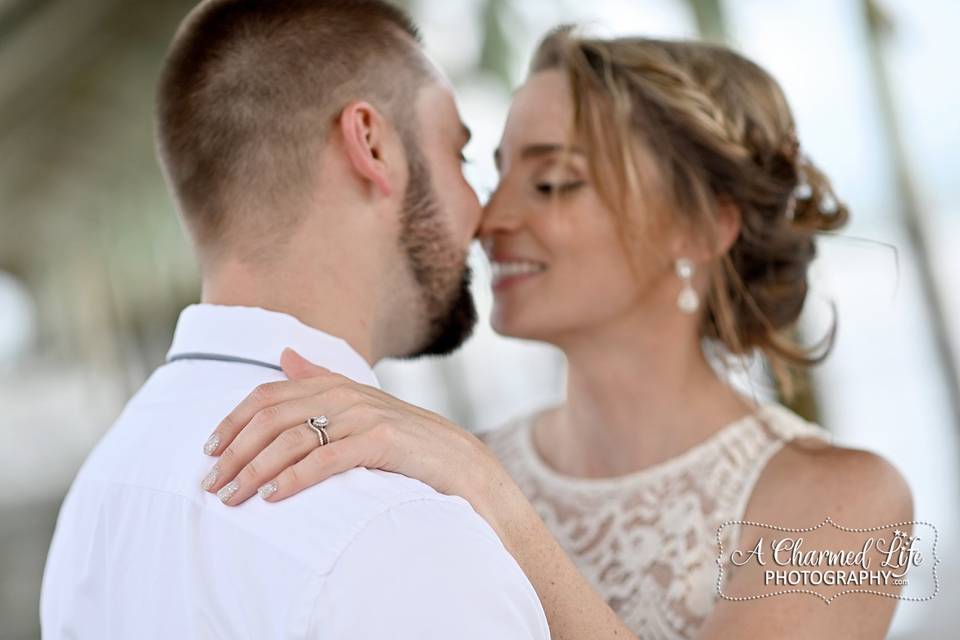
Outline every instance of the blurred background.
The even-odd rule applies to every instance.
[[[826,363],[810,371],[811,389],[790,406],[833,431],[842,444],[878,451],[902,469],[914,492],[916,518],[937,525],[941,594],[929,602],[899,604],[891,638],[955,638],[960,516],[960,199],[960,89],[954,64],[960,57],[960,3],[950,0],[590,0],[410,0],[404,3],[422,27],[428,49],[455,82],[464,119],[474,131],[468,175],[482,198],[496,184],[492,158],[513,88],[522,82],[530,53],[545,31],[561,22],[585,23],[596,33],[698,38],[726,42],[772,72],[786,91],[798,122],[801,145],[828,174],[852,211],[852,224],[837,235],[821,235],[802,324],[811,342],[822,334],[832,299],[840,311],[838,341]],[[153,88],[166,47],[178,23],[194,3],[188,0],[0,0],[0,440],[0,638],[37,638],[40,577],[60,502],[82,460],[130,396],[165,355],[179,309],[199,299],[198,275],[152,152]],[[379,365],[377,372],[386,389],[452,417],[474,431],[494,428],[508,418],[555,401],[563,390],[563,359],[550,348],[496,337],[485,323],[462,351],[450,358]],[[482,317],[490,307],[488,266],[479,254],[472,256]],[[769,397],[778,396],[762,367],[754,365],[745,383]]]

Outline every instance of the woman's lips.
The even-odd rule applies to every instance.
[[[533,261],[514,259],[491,260],[492,282],[492,287],[495,291],[504,289],[517,283],[531,278],[543,272],[546,268],[545,264]]]

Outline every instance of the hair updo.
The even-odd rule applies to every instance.
[[[814,232],[841,228],[848,219],[848,209],[837,199],[827,178],[801,153],[790,108],[778,83],[762,68],[726,47],[701,42],[639,38],[595,39],[573,35],[571,27],[563,27],[546,36],[535,53],[530,73],[556,68],[568,74],[575,108],[574,127],[586,146],[592,177],[600,196],[614,213],[628,254],[637,255],[640,242],[649,251],[663,250],[649,242],[657,226],[680,223],[709,242],[716,238],[718,206],[731,202],[741,213],[741,231],[713,273],[702,319],[701,336],[716,339],[732,354],[747,354],[756,347],[764,353],[785,399],[795,393],[789,370],[819,363],[831,352],[836,332],[836,316],[825,338],[809,349],[797,344],[791,336],[808,291],[807,270],[816,253]],[[642,202],[644,216],[626,215]]]

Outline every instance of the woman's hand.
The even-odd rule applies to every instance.
[[[216,491],[226,505],[240,504],[261,487],[260,495],[269,502],[281,500],[332,475],[360,466],[397,472],[421,480],[443,494],[463,496],[490,525],[528,577],[540,596],[554,638],[635,638],[580,573],[549,532],[530,503],[489,449],[476,437],[438,415],[314,365],[287,348],[280,359],[289,380],[261,385],[242,401],[215,429],[203,451],[220,457],[213,474],[204,479],[203,489]],[[323,415],[328,417],[330,442],[320,447],[317,434],[305,423],[308,418]]]
[[[309,362],[289,348],[281,356],[281,365],[290,380],[259,385],[219,424],[203,450],[220,459],[202,483],[203,489],[217,493],[225,505],[238,505],[257,492],[269,502],[281,500],[331,476],[359,466],[397,472],[421,480],[439,492],[463,497],[497,530],[499,519],[492,506],[502,511],[504,494],[520,494],[504,469],[480,439],[433,412],[411,405],[375,388],[357,383]],[[318,435],[306,423],[307,419],[322,415],[328,417],[330,442],[320,447]]]

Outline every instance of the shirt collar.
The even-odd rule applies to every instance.
[[[285,347],[293,348],[310,361],[350,378],[356,382],[380,388],[377,377],[367,361],[344,340],[309,326],[289,314],[253,307],[204,304],[192,304],[182,310],[178,320],[168,358],[183,354],[200,353],[255,360],[279,366],[280,354]]]

